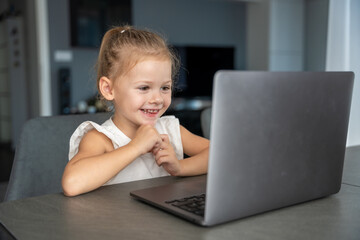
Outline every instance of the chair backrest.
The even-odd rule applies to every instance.
[[[208,139],[210,138],[210,133],[211,117],[211,113],[212,109],[213,108],[210,107],[206,108],[202,111],[200,116],[202,132],[203,132],[203,136]]]
[[[8,201],[58,192],[62,192],[61,181],[63,171],[68,161],[69,144],[69,140],[72,134],[75,130],[83,121],[90,120],[100,124],[109,119],[112,113],[100,113],[96,114],[68,115],[61,116],[45,117],[34,118],[28,121],[24,124],[20,138],[15,151],[15,155],[13,165],[7,190],[4,201]]]

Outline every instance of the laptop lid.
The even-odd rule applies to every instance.
[[[350,72],[258,72],[220,71],[215,75],[214,96],[210,137],[211,141],[207,188],[207,198],[205,216],[205,222],[210,225],[239,218],[329,195],[339,191],[341,183],[354,74]]]
[[[339,191],[341,182],[354,74],[350,72],[248,72],[228,70],[216,72],[214,79],[214,85],[210,144],[209,167],[206,182],[196,177],[193,183],[189,180],[170,185],[130,192],[132,196],[201,225],[209,226],[330,195]],[[206,187],[206,204],[204,218],[195,217],[179,209],[166,205],[165,201],[178,197],[205,192]]]

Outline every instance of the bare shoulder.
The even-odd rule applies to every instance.
[[[111,151],[114,149],[113,146],[112,142],[107,136],[102,133],[98,132],[97,130],[93,129],[86,133],[82,139],[79,146],[79,153],[89,155],[85,153],[94,154],[99,154]]]

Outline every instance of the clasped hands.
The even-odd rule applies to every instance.
[[[155,156],[155,160],[158,166],[162,166],[168,173],[174,176],[179,175],[181,171],[180,163],[176,156],[175,150],[171,144],[169,138],[167,134],[159,134],[157,130],[153,126],[149,125],[141,125],[137,131],[135,136],[131,142],[134,145],[140,150],[141,154],[144,154],[150,152]]]

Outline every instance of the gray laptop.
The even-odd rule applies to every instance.
[[[346,143],[354,74],[350,72],[257,72],[235,71],[220,71],[215,74],[214,81],[209,163],[208,174],[163,186],[133,191],[129,194],[135,198],[172,213],[203,226],[210,226],[323,197],[337,193],[341,186],[343,165]]]

